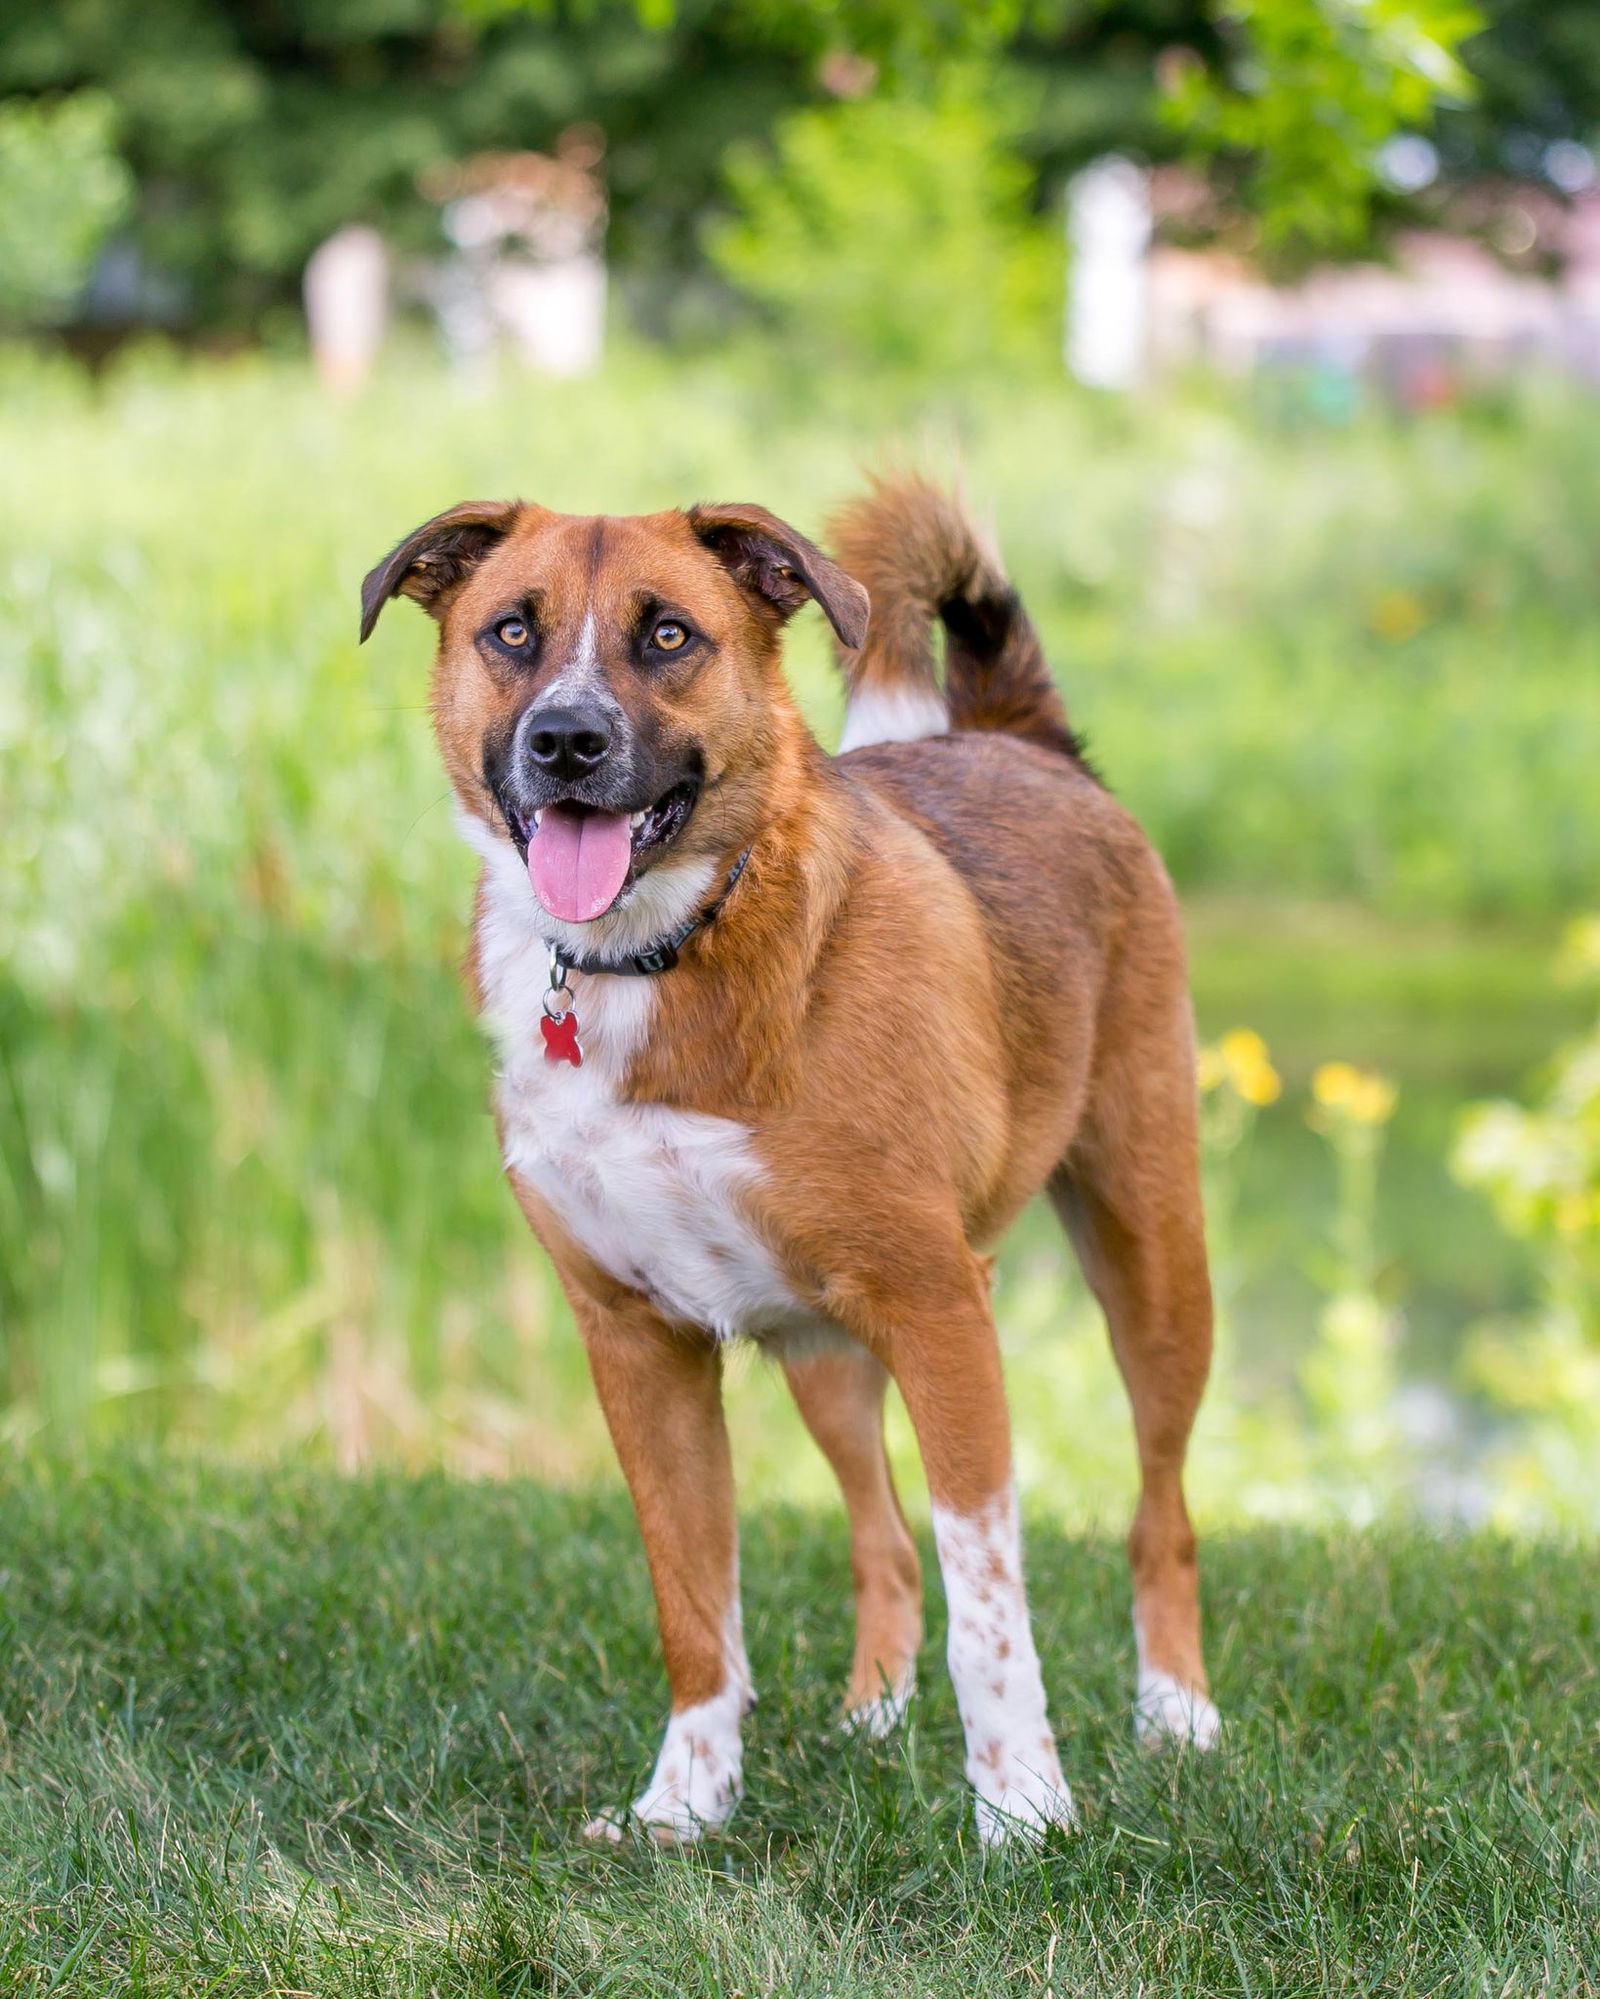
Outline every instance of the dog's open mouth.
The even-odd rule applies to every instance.
[[[590,921],[611,907],[631,879],[642,856],[675,840],[691,816],[700,786],[693,777],[672,787],[650,806],[634,813],[606,811],[574,800],[558,801],[527,817],[508,807],[505,815],[513,838],[525,851],[530,880],[540,902],[549,914],[565,922]]]

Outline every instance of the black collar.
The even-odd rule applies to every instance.
[[[594,959],[575,957],[559,944],[552,946],[552,970],[562,976],[552,984],[564,983],[566,973],[642,976],[654,975],[671,970],[678,963],[680,948],[695,931],[710,924],[720,912],[746,866],[751,850],[748,846],[735,861],[720,891],[713,901],[647,950],[616,959]]]

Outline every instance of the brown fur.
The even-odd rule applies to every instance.
[[[1198,1190],[1192,1033],[1178,916],[1166,875],[1134,822],[1085,769],[1036,640],[1007,582],[951,502],[916,482],[880,487],[839,522],[840,568],[759,508],[709,509],[595,523],[531,508],[466,507],[410,538],[369,580],[368,621],[395,590],[420,596],[442,624],[433,699],[444,763],[464,808],[501,825],[483,776],[485,745],[503,740],[538,685],[487,656],[473,636],[502,603],[532,593],[560,658],[590,609],[609,635],[641,592],[689,613],[709,643],[691,671],[647,679],[611,636],[601,646],[608,686],[638,727],[703,746],[708,787],[679,844],[723,869],[748,846],[749,864],[722,912],[660,981],[652,1031],[625,1079],[628,1100],[711,1114],[749,1126],[765,1174],[750,1214],[797,1297],[854,1343],[841,1353],[787,1363],[802,1414],[838,1474],[850,1513],[859,1630],[848,1700],[866,1699],[914,1657],[921,1630],[917,1566],[883,1455],[880,1408],[887,1375],[904,1394],[936,1502],[966,1515],[987,1506],[1010,1479],[1010,1438],[984,1255],[1034,1192],[1048,1187],[1101,1302],[1132,1403],[1143,1488],[1129,1550],[1149,1663],[1203,1693],[1194,1545],[1180,1488],[1184,1450],[1206,1375],[1212,1322]],[[733,1572],[733,1504],[715,1344],[597,1266],[531,1187],[516,1192],[570,1295],[648,1546],[675,1709],[702,1701],[717,1683]],[[824,603],[855,685],[934,685],[928,621],[945,618],[952,734],[829,758],[805,728],[780,671],[780,625],[806,594]],[[848,570],[869,588],[873,606],[865,643]]]
[[[936,684],[930,628],[936,618],[945,626],[946,693],[952,730],[999,730],[1078,755],[1080,750],[1038,639],[1008,578],[954,498],[922,479],[907,476],[874,481],[868,494],[839,511],[829,525],[842,565],[865,584],[873,607],[868,638],[857,654],[841,646],[840,661],[850,689],[909,685],[932,691]]]

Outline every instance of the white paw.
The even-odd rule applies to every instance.
[[[630,1830],[643,1832],[664,1846],[684,1846],[720,1829],[726,1823],[738,1799],[738,1787],[725,1782],[696,1784],[692,1781],[687,1785],[670,1784],[662,1789],[653,1786],[630,1806],[619,1811],[600,1813],[582,1828],[586,1839],[619,1843]]]
[[[601,1813],[583,1828],[587,1838],[618,1842],[630,1826],[643,1830],[664,1845],[685,1845],[721,1828],[730,1817],[742,1791],[742,1753],[738,1724],[748,1695],[748,1681],[733,1679],[721,1694],[671,1715],[650,1784],[626,1811]]]
[[[731,1813],[734,1798],[723,1804],[711,1799],[698,1801],[675,1793],[644,1798],[619,1811],[601,1813],[586,1823],[582,1833],[588,1840],[618,1843],[631,1831],[642,1832],[666,1847],[687,1846],[720,1829]]]
[[[1152,1750],[1177,1745],[1206,1750],[1216,1746],[1222,1723],[1217,1708],[1207,1696],[1183,1684],[1165,1671],[1146,1669],[1139,1672],[1134,1710],[1135,1735],[1141,1746]]]
[[[977,1832],[982,1846],[990,1850],[1012,1842],[1037,1845],[1051,1826],[1075,1828],[1078,1821],[1071,1795],[1052,1754],[1047,1766],[1029,1769],[1013,1757],[1002,1782],[979,1785],[975,1806]]]
[[[847,1710],[842,1719],[841,1726],[844,1734],[862,1736],[872,1740],[884,1740],[903,1721],[916,1688],[916,1668],[907,1666],[892,1683],[886,1683],[880,1694]]]
[[[988,1850],[1012,1841],[1037,1842],[1051,1826],[1074,1826],[1077,1815],[1060,1769],[1022,1583],[1021,1552],[1014,1490],[1008,1487],[983,1508],[965,1515],[934,1505],[933,1521],[949,1611],[948,1661],[966,1745],[966,1773],[975,1791],[977,1832]]]

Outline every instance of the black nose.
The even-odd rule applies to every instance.
[[[594,706],[549,708],[530,715],[524,734],[526,752],[540,771],[563,780],[576,780],[594,770],[605,759],[612,742],[611,724],[602,710]]]

